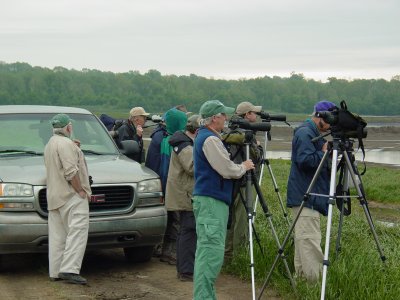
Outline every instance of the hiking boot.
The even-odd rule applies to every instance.
[[[179,273],[178,276],[179,280],[183,282],[192,282],[193,280],[193,274],[189,273]]]
[[[86,285],[87,284],[87,280],[78,274],[70,273],[59,273],[58,275],[60,279],[61,279],[69,283],[76,284]]]
[[[160,257],[160,261],[163,262],[165,262],[169,264],[170,265],[176,265],[176,258],[175,258],[171,256],[165,255],[161,255]]]
[[[168,263],[170,265],[176,265],[177,261],[176,258],[172,257],[170,257]]]

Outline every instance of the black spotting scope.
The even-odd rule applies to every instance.
[[[270,131],[271,129],[271,125],[269,122],[255,123],[250,123],[249,121],[242,119],[237,119],[233,120],[230,120],[230,124],[231,126],[234,125],[240,128],[249,130],[258,131]]]
[[[259,111],[261,112],[257,112],[255,113],[261,117],[261,119],[268,121],[279,121],[286,122],[286,115],[270,115],[270,114],[263,111]]]

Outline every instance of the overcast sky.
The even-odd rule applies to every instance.
[[[350,79],[361,78],[383,78],[389,80],[395,75],[400,75],[400,0],[258,0],[30,0],[0,0],[0,62],[26,62],[32,65],[51,68],[58,66],[79,70],[85,68],[116,72],[135,70],[144,73],[153,68],[164,74],[188,75],[192,73],[200,76],[230,79],[258,77],[267,75],[289,77],[291,72],[302,73],[308,78],[324,80],[329,77]]]

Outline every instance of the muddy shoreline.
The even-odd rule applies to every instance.
[[[400,152],[400,127],[374,127],[368,128],[367,126],[367,137],[363,139],[364,143],[365,149],[378,149],[394,151],[399,150]],[[290,127],[276,126],[272,125],[270,132],[271,140],[267,142],[267,151],[290,151],[294,128]],[[144,130],[145,146],[146,148],[150,140],[150,136],[155,127],[149,127]],[[263,146],[264,144],[265,136],[265,132],[257,132],[257,137],[260,141]],[[329,135],[326,139],[330,139]]]
[[[400,152],[400,127],[373,127],[367,129],[367,137],[363,140],[365,149],[382,149],[383,151],[388,150],[394,151],[399,150]],[[271,137],[271,141],[268,141],[267,146],[267,150],[272,151],[291,151],[291,142],[293,135],[294,128],[288,127],[272,127],[270,133]],[[265,133],[258,132],[257,135],[262,143],[264,143]]]

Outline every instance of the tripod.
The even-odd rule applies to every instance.
[[[268,169],[274,188],[275,193],[276,192],[283,215],[289,227],[290,223],[287,212],[283,204],[282,198],[279,189],[278,185],[268,158],[266,158],[267,141],[271,141],[271,135],[269,131],[265,133],[264,145],[263,152],[262,165],[261,167],[260,176],[258,184],[261,185],[263,177],[264,171],[264,166],[266,165]],[[257,195],[253,210],[255,214],[257,208],[257,204],[259,199],[258,195]]]
[[[253,300],[255,300],[255,291],[254,268],[253,241],[252,237],[253,221],[254,213],[251,206],[252,192],[252,184],[254,184],[255,189],[262,208],[265,215],[269,222],[271,229],[272,233],[277,244],[280,250],[281,246],[274,226],[272,220],[272,216],[265,201],[263,196],[255,174],[253,170],[246,171],[246,195],[245,208],[248,215],[249,242],[250,252],[250,263],[252,282],[252,292]],[[246,154],[246,160],[250,158],[250,148],[251,140],[253,137],[253,132],[247,129],[245,132],[245,142],[244,142]],[[284,265],[287,272],[293,288],[295,288],[295,284],[292,276],[285,256],[283,251],[280,256],[283,260]]]
[[[296,223],[307,200],[313,195],[329,197],[328,202],[328,213],[325,245],[323,263],[323,268],[321,294],[321,300],[325,299],[325,291],[327,274],[327,270],[329,263],[329,252],[332,216],[332,209],[338,197],[336,193],[336,177],[338,157],[339,152],[343,155],[342,159],[345,166],[345,170],[347,170],[357,191],[359,201],[362,206],[379,252],[381,260],[385,261],[385,257],[379,242],[366,201],[364,191],[360,177],[357,172],[357,178],[355,170],[358,170],[354,164],[354,160],[352,145],[348,138],[339,137],[333,136],[333,141],[329,143],[328,149],[325,153],[309,186],[301,204],[298,212],[285,239],[268,276],[263,286],[260,296],[261,297],[263,291],[268,282],[269,277],[276,265],[276,262],[287,243],[294,229]],[[332,156],[329,195],[319,195],[312,193],[310,193],[314,186],[324,165],[327,161],[330,155]],[[345,199],[348,201],[349,197],[348,195],[343,195],[339,197]],[[340,237],[343,218],[341,220],[339,225]],[[348,189],[348,178],[344,183],[346,188]],[[338,238],[337,249],[340,249],[340,241]],[[349,157],[349,152],[352,158],[352,162]],[[343,205],[341,210],[344,211]]]

